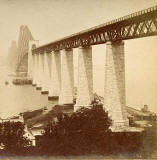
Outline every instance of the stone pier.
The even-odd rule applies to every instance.
[[[32,81],[32,85],[35,86],[36,86],[37,82],[37,55],[35,54],[31,56],[34,58],[32,58],[33,60],[33,75],[32,78],[33,76]]]
[[[37,40],[30,40],[29,43],[28,58],[28,72],[27,77],[33,79],[34,79],[33,76],[34,78],[35,68],[35,59],[33,54],[32,53],[32,49],[36,48],[39,44],[39,41]]]
[[[40,53],[39,60],[40,60],[39,64],[40,64],[39,68],[40,66],[40,77],[39,75],[40,79],[41,89],[41,93],[44,92],[43,88],[44,90],[44,53]]]
[[[45,52],[43,56],[43,63],[44,61],[43,66],[43,74],[42,78],[43,76],[42,81],[42,86],[43,84],[42,89],[41,93],[44,94],[48,94],[50,82],[50,57],[49,53],[47,53]]]
[[[64,50],[66,49],[62,50],[61,57],[61,89],[59,97],[59,104],[73,104],[73,99],[74,83],[74,75],[73,58],[73,51],[72,49]]]
[[[48,100],[58,99],[59,97],[60,92],[61,88],[61,58],[60,51],[52,51],[51,56],[51,75],[49,87],[49,91]]]
[[[88,109],[91,105],[92,100],[93,102],[93,74],[92,57],[92,47],[90,46],[88,47],[79,47],[78,58],[78,80],[77,95],[76,104],[74,108],[74,111],[78,110],[81,107],[88,107]]]
[[[37,64],[38,68],[37,74],[38,72],[37,79],[37,90],[38,90],[42,89],[43,85],[43,55],[44,54],[40,53],[38,55],[38,66]]]
[[[104,98],[104,109],[108,111],[109,115],[113,121],[113,127],[122,127],[129,126],[127,117],[126,112],[126,105],[125,86],[125,65],[124,46],[124,42],[120,41],[120,42],[113,43],[109,42],[106,43],[106,55],[105,74],[105,79]]]
[[[39,55],[41,54],[36,54],[36,87],[37,91],[39,89],[41,89],[39,75],[39,71],[40,73],[39,68],[40,70],[39,65]]]

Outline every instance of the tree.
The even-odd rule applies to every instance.
[[[13,151],[15,152],[20,150],[29,145],[29,140],[24,137],[24,124],[20,122],[3,122],[5,123],[0,123],[0,143],[3,144],[5,150],[9,151]]]
[[[58,154],[85,154],[95,152],[100,152],[104,150],[105,140],[106,139],[105,135],[110,132],[111,119],[108,117],[108,113],[104,111],[102,105],[95,105],[90,109],[86,108],[82,108],[76,112],[69,116],[65,114],[58,114],[57,118],[57,122],[55,122],[48,124],[42,137],[41,145],[43,151],[45,148],[45,152],[53,153]]]

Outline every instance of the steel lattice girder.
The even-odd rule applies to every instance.
[[[113,41],[111,42],[117,41],[131,39],[139,38],[144,37],[153,36],[157,35],[157,6],[155,6],[145,10],[120,18],[104,24],[98,26],[78,33],[72,35],[48,44],[39,47],[32,50],[34,55],[34,53],[37,53],[50,52],[53,50],[57,50],[75,48],[82,46],[96,45],[105,43],[108,41]]]

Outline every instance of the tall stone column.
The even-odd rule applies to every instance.
[[[40,53],[39,53],[37,54],[36,55],[36,87],[37,91],[39,89],[41,89],[40,76],[40,61],[39,56],[40,58]]]
[[[89,108],[93,99],[93,74],[92,57],[92,47],[90,46],[88,47],[79,47],[78,58],[78,80],[77,95],[76,104],[74,108],[74,112],[75,111],[82,107],[87,107]]]
[[[74,75],[73,58],[73,51],[72,49],[64,50],[66,49],[62,50],[61,57],[61,91],[59,97],[59,104],[73,104],[73,99],[74,83]]]
[[[40,63],[40,79],[41,89],[41,93],[43,91],[44,85],[44,53],[40,53],[39,59],[40,61],[39,65]]]
[[[58,99],[59,97],[60,92],[61,88],[61,56],[60,51],[52,51],[51,56],[51,75],[49,89],[49,94],[48,98],[49,100]]]
[[[34,54],[33,57],[33,75],[32,84],[34,87],[37,83],[37,54]]]
[[[43,82],[42,83],[43,87],[42,85],[42,89],[41,93],[44,94],[48,94],[50,82],[50,61],[49,63],[50,59],[49,53],[44,52],[46,53],[43,54],[43,73],[42,80]]]
[[[43,66],[44,68],[43,61],[43,53],[39,53],[38,56],[38,80],[37,89],[42,89],[43,85],[43,80],[44,74],[43,70],[44,72],[43,68],[44,70]]]
[[[106,47],[106,55],[105,74],[105,79],[104,98],[104,108],[107,110],[113,121],[113,127],[123,127],[128,126],[128,121],[126,113],[126,105],[125,86],[125,65],[124,46],[124,42],[120,41],[115,43],[107,42]]]
[[[38,40],[30,40],[29,43],[28,58],[28,75],[27,73],[28,78],[29,78],[33,79],[34,69],[35,67],[34,64],[35,66],[34,62],[34,58],[33,60],[34,56],[32,54],[32,49],[38,46],[39,42]]]

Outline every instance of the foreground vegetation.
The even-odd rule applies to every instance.
[[[150,153],[153,151],[153,147],[146,139],[146,132],[112,132],[110,129],[112,122],[108,115],[108,113],[104,111],[102,105],[94,105],[91,109],[83,108],[76,112],[70,115],[59,113],[55,119],[55,120],[49,122],[45,129],[44,133],[40,136],[36,136],[36,146],[34,147],[30,146],[30,142],[24,136],[24,125],[19,122],[14,123],[10,122],[5,123],[0,125],[0,140],[4,147],[2,154],[27,155],[54,155],[52,156],[61,155],[71,155],[75,156],[84,155],[100,155],[111,156],[124,155],[129,158],[129,157],[133,158],[150,157]],[[147,146],[147,148],[144,147]]]
[[[25,134],[24,129],[24,124],[20,122],[11,122],[7,121],[9,122],[0,123],[0,143],[1,153],[6,154],[16,154],[21,151],[30,146],[30,141],[23,135]]]

